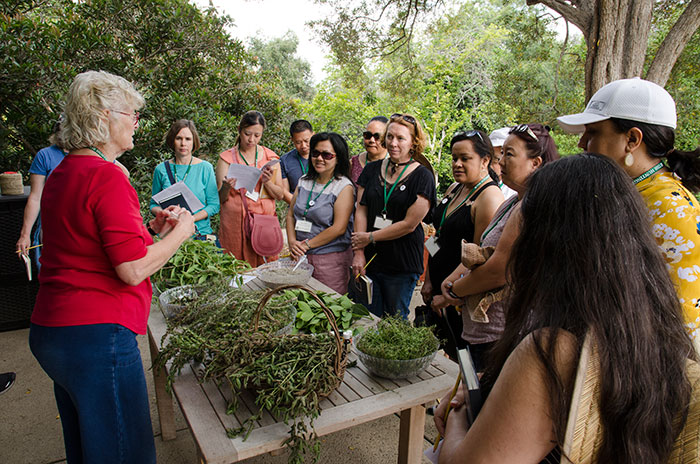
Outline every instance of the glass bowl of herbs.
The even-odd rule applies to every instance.
[[[414,376],[426,369],[434,358],[439,348],[439,342],[430,327],[413,327],[409,322],[397,317],[388,317],[379,321],[376,327],[371,328],[354,338],[355,350],[360,361],[371,374],[381,377],[393,379],[400,379]]]

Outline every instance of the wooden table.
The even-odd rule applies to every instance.
[[[438,354],[427,370],[414,377],[403,380],[390,380],[373,376],[360,364],[346,370],[343,382],[338,389],[320,403],[323,412],[313,423],[319,436],[338,431],[392,414],[400,412],[399,463],[420,463],[422,458],[425,417],[425,404],[441,397],[453,387],[458,371],[457,365]],[[288,437],[289,426],[277,421],[266,411],[247,439],[226,437],[226,428],[236,428],[256,409],[253,395],[247,392],[241,394],[239,410],[233,415],[226,415],[226,405],[233,395],[229,388],[221,387],[210,381],[203,384],[198,383],[196,365],[183,369],[173,385],[175,395],[196,442],[201,462],[213,464],[231,463],[269,452],[281,451],[283,441]],[[165,371],[153,369],[157,404],[163,441],[176,438],[173,403],[165,388]],[[166,330],[166,324],[159,307],[154,304],[148,322],[148,334],[152,360],[157,355],[161,340]],[[333,291],[313,278],[309,286],[317,290]],[[245,286],[252,289],[262,288],[256,279]],[[352,353],[348,360],[357,359]]]

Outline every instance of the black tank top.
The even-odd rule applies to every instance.
[[[471,210],[472,204],[485,189],[493,185],[497,187],[496,182],[490,181],[474,193],[470,201],[466,202],[448,216],[441,227],[437,241],[440,248],[437,253],[429,258],[428,266],[434,295],[441,294],[440,287],[442,282],[461,262],[461,239],[473,242],[475,225],[471,216]],[[438,229],[443,213],[450,202],[442,200],[432,212],[433,226]],[[459,192],[459,187],[455,189],[455,193]],[[453,195],[444,198],[450,199]]]

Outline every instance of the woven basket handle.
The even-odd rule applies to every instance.
[[[293,284],[287,284],[276,288],[268,290],[266,294],[261,299],[255,312],[253,329],[256,331],[258,330],[260,315],[270,298],[276,294],[288,289],[300,289],[306,292],[319,303],[333,330],[337,349],[337,354],[335,362],[335,367],[336,373],[340,373],[342,368],[342,335],[337,326],[333,313],[318,296],[313,289],[303,285]]]

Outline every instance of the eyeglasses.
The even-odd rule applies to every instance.
[[[115,110],[110,110],[123,115],[129,116],[132,118],[134,126],[137,126],[140,118],[140,114],[137,110],[133,113],[129,113],[121,111]]]
[[[539,140],[538,138],[527,124],[521,124],[512,128],[509,132],[509,134],[512,133],[524,133],[528,135],[533,139],[536,141],[540,141]]]
[[[326,161],[334,159],[337,155],[335,153],[327,152],[321,152],[316,150],[312,150],[310,153],[310,157],[315,158],[320,156]]]
[[[375,140],[380,140],[381,136],[381,134],[377,133],[372,133],[368,131],[364,131],[362,135],[365,140],[369,140],[372,138],[377,139]]]
[[[484,142],[480,132],[477,130],[471,130],[467,131],[458,131],[458,132],[454,134],[453,139],[457,137],[462,137],[471,138],[475,136],[478,136],[482,143]]]
[[[416,119],[409,115],[399,113],[395,113],[391,115],[391,119],[402,119],[407,122],[413,125],[417,128],[417,124]]]

